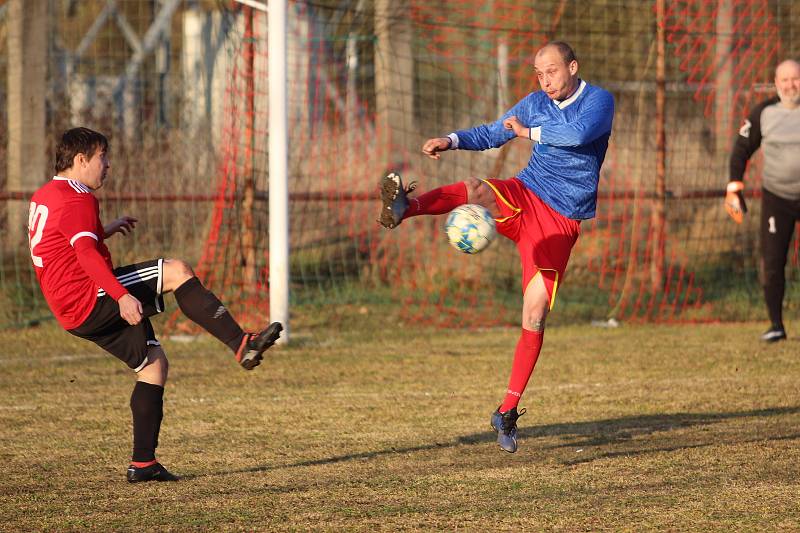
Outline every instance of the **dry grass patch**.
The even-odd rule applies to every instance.
[[[159,458],[184,479],[176,484],[129,485],[123,480],[130,439],[129,398],[132,376],[115,360],[50,325],[33,330],[1,333],[5,352],[0,358],[0,457],[4,465],[0,494],[4,530],[433,530],[675,530],[800,530],[797,474],[800,464],[799,340],[766,347],[756,342],[761,324],[694,326],[645,326],[603,330],[585,326],[551,327],[544,352],[523,403],[530,411],[520,419],[520,451],[512,456],[497,449],[487,422],[505,387],[516,330],[456,331],[394,329],[368,314],[356,328],[295,327],[293,344],[274,350],[268,362],[249,374],[236,367],[229,355],[209,338],[190,343],[164,342],[171,364]],[[788,332],[800,331],[800,323],[791,323]]]

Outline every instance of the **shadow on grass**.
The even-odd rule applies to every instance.
[[[577,448],[586,451],[608,445],[620,446],[635,437],[699,426],[709,425],[728,420],[789,415],[800,413],[800,406],[768,408],[728,413],[679,413],[626,417],[586,422],[542,425],[519,429],[518,438],[521,443],[543,437],[559,437],[566,442],[545,446],[536,446],[540,450],[567,448]],[[461,436],[450,442],[439,442],[407,447],[394,447],[384,450],[355,453],[285,464],[266,465],[234,470],[181,476],[186,479],[219,475],[268,471],[291,468],[325,465],[357,460],[370,459],[399,454],[406,454],[459,446],[492,443],[496,440],[496,433],[488,431]],[[723,444],[743,444],[757,442],[800,439],[800,433],[780,435],[767,435],[750,438],[721,441],[716,437],[709,442],[678,443],[642,449],[642,441],[637,442],[637,448],[628,450],[618,450],[562,461],[565,466],[589,462],[604,458],[631,457],[647,454],[683,450]]]
[[[658,446],[650,448],[621,451],[603,453],[588,457],[583,457],[564,461],[561,463],[567,466],[590,462],[602,459],[621,457],[634,457],[654,453],[672,452],[681,450],[698,449],[710,446],[714,446],[736,444],[749,444],[761,442],[766,442],[787,440],[788,441],[800,439],[800,433],[791,433],[793,434],[767,436],[749,439],[741,439],[721,441],[715,438],[713,441],[699,443],[668,446]]]
[[[653,453],[668,452],[728,444],[744,444],[758,442],[800,439],[800,433],[755,436],[743,433],[721,441],[716,435],[711,439],[704,440],[695,438],[695,442],[677,442],[673,440],[666,441],[653,439],[638,440],[630,449],[600,452],[599,448],[609,445],[618,448],[623,448],[627,442],[637,437],[701,426],[705,426],[729,420],[790,415],[800,413],[800,406],[770,408],[724,413],[677,413],[658,415],[636,416],[570,424],[556,424],[520,429],[518,436],[520,441],[531,438],[556,436],[561,438],[561,443],[544,447],[543,449],[571,448],[589,452],[594,448],[595,454],[587,453],[573,459],[564,460],[562,464],[569,465],[591,462],[599,459],[619,457],[633,457]],[[647,447],[647,443],[659,445]]]
[[[800,406],[778,407],[726,413],[679,413],[624,417],[597,421],[546,425],[520,428],[518,435],[520,439],[550,436],[573,437],[570,442],[552,447],[575,446],[597,446],[624,442],[636,436],[675,430],[683,428],[708,425],[727,420],[787,415],[800,413]],[[493,441],[495,438],[484,438],[483,441]],[[461,437],[466,444],[468,437]]]

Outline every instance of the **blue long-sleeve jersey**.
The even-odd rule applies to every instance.
[[[531,92],[495,122],[456,132],[450,136],[456,149],[481,150],[499,147],[515,137],[514,131],[503,128],[502,120],[515,115],[525,127],[540,128],[540,140],[535,144],[528,164],[518,175],[519,179],[551,207],[568,218],[577,219],[589,219],[595,216],[600,169],[607,150],[614,113],[614,99],[608,91],[581,81],[579,88],[570,98],[561,102],[552,101],[543,91]]]

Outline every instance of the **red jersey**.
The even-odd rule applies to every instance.
[[[104,290],[116,300],[127,292],[111,273],[113,266],[110,253],[104,243],[104,230],[99,217],[99,203],[89,188],[78,181],[57,176],[36,191],[31,199],[28,230],[32,261],[43,294],[50,308],[64,329],[73,329],[82,324],[94,307],[102,281]],[[98,253],[100,258],[90,270],[94,271],[92,276],[85,270],[87,249],[96,257]]]

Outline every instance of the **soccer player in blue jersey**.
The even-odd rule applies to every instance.
[[[614,104],[612,95],[604,89],[589,84],[578,77],[578,63],[574,51],[566,42],[554,41],[543,46],[535,55],[534,66],[541,90],[528,94],[497,121],[426,140],[422,152],[437,160],[447,150],[483,150],[499,147],[519,135],[534,141],[532,155],[527,166],[511,179],[474,178],[435,189],[413,198],[407,196],[411,189],[404,187],[399,175],[392,173],[383,178],[380,224],[392,229],[411,216],[445,214],[462,203],[479,204],[489,209],[496,221],[498,232],[515,242],[521,259],[523,302],[521,335],[517,343],[507,392],[501,404],[491,416],[491,425],[498,434],[498,443],[503,450],[513,453],[517,448],[517,418],[526,411],[516,410],[541,350],[546,317],[553,304],[558,285],[563,277],[571,250],[579,236],[581,220],[595,217],[599,172],[605,156],[612,127]]]

